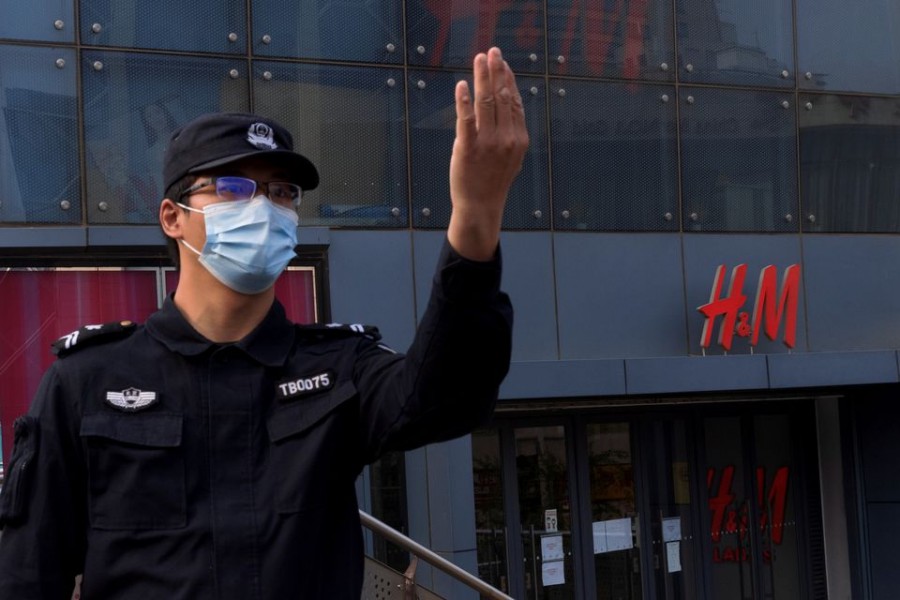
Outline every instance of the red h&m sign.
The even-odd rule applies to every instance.
[[[788,267],[784,271],[779,294],[776,267],[771,265],[764,267],[760,273],[752,317],[741,309],[748,298],[743,293],[747,264],[740,264],[733,269],[727,296],[722,294],[726,265],[721,265],[717,268],[709,302],[696,309],[706,317],[701,338],[701,348],[709,348],[716,317],[721,316],[722,320],[719,331],[718,342],[726,351],[731,349],[734,334],[743,337],[750,337],[750,346],[757,346],[760,330],[763,329],[770,340],[775,340],[782,322],[784,321],[784,344],[789,348],[795,348],[796,338],[797,310],[800,286],[800,267],[797,263]]]

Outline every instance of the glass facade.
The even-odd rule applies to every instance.
[[[900,6],[894,0],[875,0],[863,6],[846,1],[626,0],[470,1],[310,2],[287,7],[265,0],[152,4],[103,0],[44,1],[26,4],[0,1],[0,224],[155,224],[160,190],[160,159],[171,127],[206,111],[251,110],[286,121],[299,146],[319,164],[323,185],[305,196],[305,224],[368,228],[444,228],[449,218],[447,170],[454,132],[453,84],[469,74],[474,53],[497,44],[518,75],[533,141],[522,172],[511,193],[503,227],[512,230],[739,232],[896,232],[897,148],[897,98],[900,93]],[[834,210],[838,198],[850,204],[850,212]]]

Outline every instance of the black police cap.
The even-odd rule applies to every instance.
[[[167,190],[183,176],[251,157],[260,157],[285,167],[290,181],[298,184],[305,192],[318,186],[319,178],[317,170],[311,161],[293,150],[293,138],[287,130],[273,120],[251,114],[241,113],[213,113],[201,116],[185,124],[172,134],[164,156],[163,167],[164,189]]]

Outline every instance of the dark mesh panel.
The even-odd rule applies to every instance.
[[[449,183],[449,167],[455,135],[456,118],[454,92],[455,83],[462,78],[462,74],[427,72],[411,72],[409,80],[409,109],[413,220],[414,226],[420,228],[443,228],[448,225],[451,211]],[[517,77],[517,83],[523,99],[530,139],[530,146],[521,171],[510,190],[504,214],[503,227],[507,229],[549,229],[550,224],[547,188],[547,135],[545,123],[545,86],[540,78]]]
[[[799,115],[800,135],[800,189],[804,232],[900,232],[900,100],[856,96],[802,95]]]
[[[36,0],[25,2],[18,0],[0,0],[0,38],[54,42],[74,42],[76,26],[74,19],[74,3],[70,0]]]
[[[59,223],[80,223],[82,218],[80,195],[76,87],[76,54],[72,49],[0,46],[0,153],[0,222]]]
[[[550,100],[554,217],[555,228],[562,230],[645,231],[672,231],[678,229],[677,204],[675,121],[675,94],[671,87],[582,81],[556,80],[551,83]]]
[[[684,87],[680,91],[681,113],[682,187],[685,231],[798,232],[796,169],[796,135],[794,95],[790,93],[692,88]]]
[[[797,0],[797,56],[800,87],[809,89],[894,94],[900,94],[900,3],[895,0],[870,0],[864,3],[844,0]]]
[[[792,0],[757,0],[750,2],[743,0],[678,0],[678,37],[680,80],[686,82],[723,83],[785,87],[792,86],[794,81]]]
[[[91,45],[223,53],[246,54],[247,48],[246,14],[244,2],[216,2],[208,0],[165,0],[161,2],[144,0],[92,0],[80,2],[80,21],[81,43]]]
[[[162,158],[170,134],[174,127],[206,112],[225,111],[248,111],[248,93],[246,64],[240,60],[99,52],[85,52],[82,59],[85,120],[85,146],[88,220],[92,223],[157,223],[158,207],[164,193],[162,186]]]
[[[261,56],[279,56],[390,63],[401,63],[403,56],[401,0],[386,0],[375,2],[318,0],[299,2],[277,2],[254,0],[252,5],[254,54]]]
[[[554,75],[577,75],[631,79],[670,80],[674,78],[675,62],[672,28],[672,3],[665,0],[548,0],[548,24],[549,72]]]
[[[479,52],[486,52],[492,45],[501,48],[507,61],[517,73],[542,72],[545,66],[543,1],[537,0],[484,0],[463,2],[443,0],[408,0],[407,5],[408,47],[409,64],[436,67],[440,66],[470,69],[475,55]]]
[[[274,118],[288,127],[294,137],[296,148],[317,166],[321,180],[318,188],[304,195],[300,213],[302,224],[381,227],[404,227],[408,225],[406,147],[404,112],[403,73],[398,69],[346,67],[259,62],[254,65],[255,108],[258,113]]]

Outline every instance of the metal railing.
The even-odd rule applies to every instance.
[[[456,565],[374,517],[359,509],[360,518],[362,525],[386,539],[410,552],[417,557],[480,593],[483,597],[499,600],[514,600],[513,598]]]

